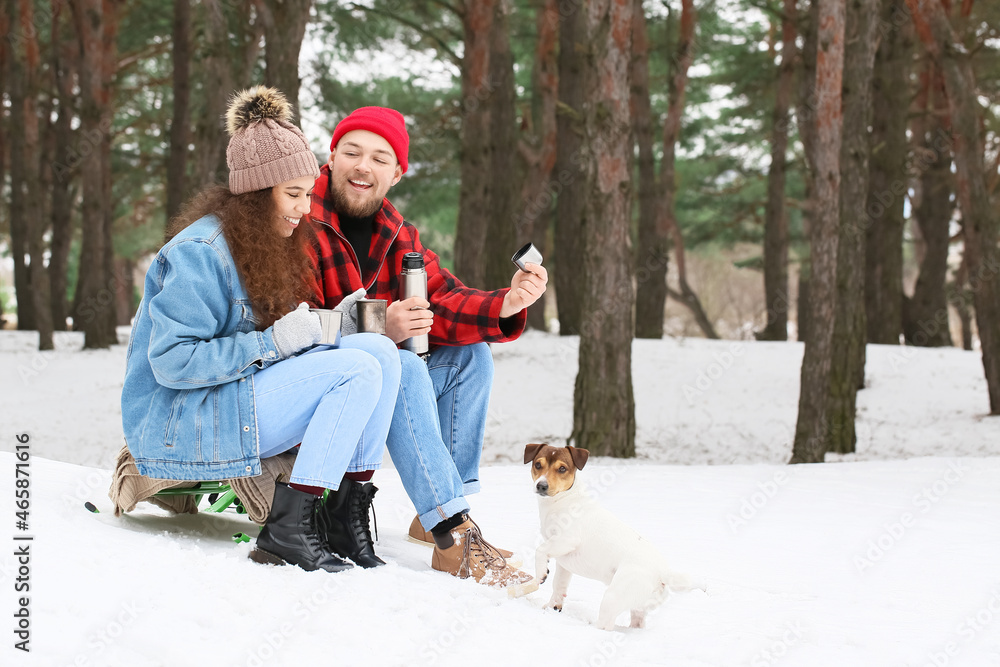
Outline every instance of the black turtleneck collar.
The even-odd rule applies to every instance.
[[[374,220],[377,213],[369,217],[361,218],[356,218],[345,215],[338,215],[341,231],[354,250],[361,268],[363,270],[369,257],[369,253],[373,232]]]

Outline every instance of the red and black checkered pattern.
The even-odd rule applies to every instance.
[[[431,345],[465,345],[480,342],[505,342],[516,339],[523,331],[526,323],[526,310],[501,321],[499,315],[503,299],[509,288],[493,291],[478,290],[467,287],[440,265],[438,255],[421,245],[416,227],[404,220],[387,198],[375,218],[375,232],[369,254],[361,268],[352,248],[341,232],[339,221],[328,196],[329,166],[323,165],[320,176],[315,183],[311,205],[311,217],[317,244],[313,249],[316,275],[314,307],[333,308],[346,296],[363,287],[369,298],[385,299],[390,303],[396,300],[403,255],[409,252],[420,252],[424,258],[428,279],[428,290],[434,321],[429,337]]]

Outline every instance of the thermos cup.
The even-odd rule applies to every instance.
[[[530,263],[541,264],[543,259],[541,254],[535,246],[530,242],[521,248],[512,256],[511,260],[521,271],[527,271],[525,264]]]
[[[356,301],[357,315],[357,329],[359,333],[369,332],[370,333],[385,334],[387,300],[383,299],[359,299]]]
[[[319,317],[321,325],[321,339],[318,344],[337,346],[340,342],[342,317],[342,312],[326,309],[317,309],[313,308],[309,311],[316,313]]]
[[[399,300],[404,300],[416,296],[427,299],[427,276],[423,258],[421,254],[416,252],[411,252],[404,255],[402,263],[402,269],[399,281]],[[401,347],[423,357],[427,355],[429,350],[428,334],[414,336],[399,343]]]

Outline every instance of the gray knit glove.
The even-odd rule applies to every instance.
[[[310,311],[307,303],[303,302],[294,310],[277,320],[272,327],[272,334],[275,346],[281,359],[287,358],[301,351],[318,343],[322,336],[322,326],[318,315]]]
[[[341,329],[342,336],[352,335],[358,333],[357,324],[357,309],[356,302],[360,299],[365,298],[366,292],[364,288],[360,288],[345,298],[333,310],[343,313]]]

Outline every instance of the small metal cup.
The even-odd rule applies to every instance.
[[[369,332],[385,335],[387,299],[360,299],[356,301],[357,313],[357,328],[359,333]]]
[[[511,258],[512,262],[522,271],[528,271],[525,267],[525,263],[541,264],[543,259],[541,254],[535,246],[529,242],[517,251]]]
[[[318,314],[320,319],[322,330],[322,334],[321,339],[318,344],[323,345],[339,345],[341,332],[342,312],[326,309],[314,309],[309,310]]]

